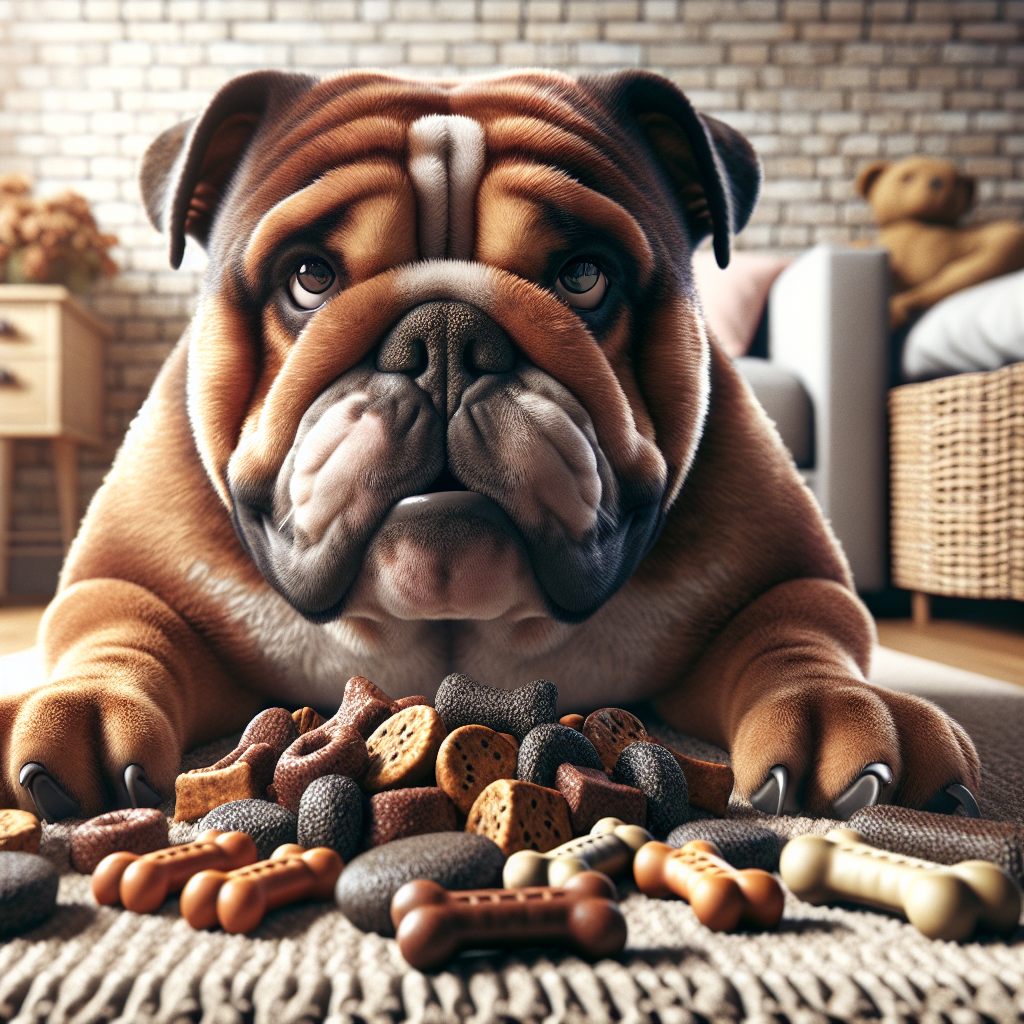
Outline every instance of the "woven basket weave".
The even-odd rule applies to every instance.
[[[893,582],[900,587],[933,595],[1024,600],[1024,362],[994,371],[964,374],[895,388],[889,394],[891,469]]]

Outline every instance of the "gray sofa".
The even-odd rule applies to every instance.
[[[886,398],[889,373],[887,310],[889,275],[885,250],[851,249],[822,244],[799,256],[773,283],[768,302],[768,360],[743,357],[734,362],[774,422],[847,554],[859,592],[870,593],[885,589],[888,579],[887,539]]]

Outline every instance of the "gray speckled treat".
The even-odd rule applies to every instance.
[[[569,764],[580,767],[603,770],[603,764],[595,747],[582,733],[564,725],[547,723],[536,727],[523,737],[518,754],[516,778],[552,789],[555,785],[555,775],[560,765]]]
[[[678,848],[693,840],[704,840],[714,843],[720,850],[724,859],[737,869],[757,868],[772,872],[778,869],[782,841],[778,834],[760,824],[732,819],[713,819],[709,818],[680,825],[669,834],[666,840],[668,845]]]
[[[280,845],[297,842],[297,815],[284,807],[260,799],[244,799],[226,803],[214,809],[200,821],[198,832],[214,829],[245,832],[254,840],[260,860],[267,859]]]
[[[638,741],[627,746],[619,754],[612,777],[613,781],[639,789],[647,798],[648,827],[656,837],[663,838],[673,829],[689,820],[690,812],[686,779],[682,769],[670,751],[660,745],[645,741]]]
[[[337,775],[326,775],[311,782],[304,791],[299,804],[297,831],[297,842],[308,849],[322,846],[334,849],[346,864],[357,851],[361,840],[364,818],[363,794],[357,783],[349,777]]]
[[[451,674],[443,680],[436,694],[434,706],[450,732],[464,725],[477,724],[486,726],[497,732],[511,734],[519,742],[533,729],[542,724],[556,722],[557,686],[548,680],[537,680],[515,689],[505,689],[482,686],[464,674]]]
[[[37,925],[50,916],[55,908],[59,879],[57,870],[45,857],[36,854],[19,851],[0,851],[0,936],[7,937]]]
[[[416,879],[432,880],[449,890],[500,887],[505,858],[498,846],[486,837],[467,832],[439,832],[400,839],[372,849],[362,854],[343,870],[335,889],[336,902],[342,911],[356,927],[388,936],[394,935],[390,914],[390,902],[395,892],[407,882]]]

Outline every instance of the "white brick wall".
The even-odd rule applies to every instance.
[[[68,185],[89,196],[102,229],[118,233],[121,276],[104,284],[86,301],[117,330],[106,356],[106,447],[82,454],[83,504],[98,484],[128,423],[190,313],[200,261],[176,275],[167,268],[165,243],[146,224],[134,181],[138,158],[152,137],[176,121],[193,116],[222,82],[243,71],[269,66],[319,73],[372,64],[414,74],[490,72],[501,66],[546,65],[576,71],[643,65],[670,76],[699,106],[745,131],[762,155],[767,178],[764,198],[739,243],[746,247],[799,249],[820,240],[848,240],[870,234],[870,213],[852,192],[855,173],[869,159],[923,152],[951,158],[979,179],[977,219],[1024,216],[1024,1],[888,2],[861,0],[270,0],[0,0],[0,171],[26,171],[42,195]],[[42,443],[17,444],[15,531],[57,531],[56,499],[48,450]],[[23,591],[51,586],[58,558],[53,545],[34,543],[19,546],[12,584]]]

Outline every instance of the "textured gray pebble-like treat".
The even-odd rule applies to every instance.
[[[599,754],[591,742],[580,732],[564,725],[548,723],[536,727],[523,737],[518,753],[516,776],[519,780],[554,789],[556,772],[561,764],[569,764],[580,767],[602,770],[603,766]]]
[[[19,851],[0,851],[0,937],[6,938],[39,924],[51,915],[55,907],[59,880],[57,871],[50,861],[40,855]]]
[[[243,799],[221,805],[206,815],[199,823],[198,833],[211,829],[226,831],[241,831],[250,836],[255,843],[260,860],[267,859],[280,845],[297,842],[297,815],[284,807],[259,799]]]
[[[445,678],[439,686],[435,699],[434,706],[449,732],[464,725],[479,724],[498,732],[511,734],[519,743],[533,728],[546,723],[556,723],[557,686],[548,680],[537,680],[515,689],[496,688],[480,685],[464,674],[452,674]]]
[[[688,821],[690,817],[687,781],[682,769],[669,750],[657,744],[639,740],[625,747],[618,756],[612,778],[615,782],[639,789],[647,798],[648,829],[658,838],[664,837],[676,827]]]
[[[399,839],[363,853],[344,869],[335,887],[335,898],[340,909],[357,928],[387,936],[395,935],[390,916],[391,898],[403,884],[416,879],[429,879],[449,890],[459,890],[500,887],[505,858],[498,846],[486,837],[467,832],[440,832]]]
[[[306,787],[299,804],[297,830],[297,843],[308,849],[324,846],[335,850],[346,864],[360,847],[364,818],[363,794],[357,783],[347,776],[329,775],[314,780]]]
[[[666,840],[668,845],[678,848],[693,840],[704,840],[714,843],[721,851],[723,858],[737,869],[757,868],[770,872],[778,871],[782,840],[778,834],[760,824],[733,819],[718,819],[708,818],[680,825],[669,834]]]

